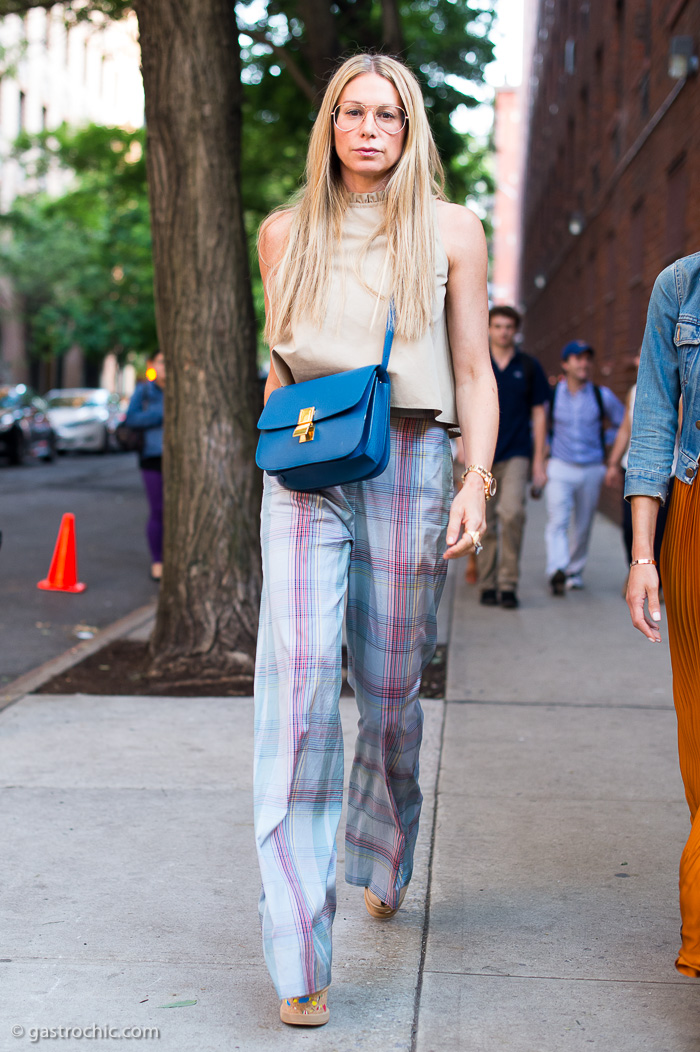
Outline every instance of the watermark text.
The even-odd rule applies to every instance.
[[[26,1038],[32,1043],[38,1043],[44,1040],[79,1039],[92,1040],[157,1040],[161,1037],[159,1028],[134,1026],[120,1027],[105,1025],[98,1025],[93,1023],[83,1027],[75,1026],[41,1027],[18,1024],[13,1025],[11,1029],[12,1036],[19,1039]]]

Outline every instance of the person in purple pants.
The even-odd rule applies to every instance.
[[[149,506],[149,518],[147,522],[146,533],[151,555],[151,577],[158,582],[162,578],[163,514],[162,461],[165,364],[162,352],[157,352],[152,363],[156,375],[155,379],[138,385],[131,399],[125,420],[127,426],[144,432],[143,445],[139,455],[139,463]]]

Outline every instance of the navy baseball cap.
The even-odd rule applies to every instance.
[[[582,340],[573,340],[565,345],[561,352],[561,361],[567,361],[570,356],[586,353],[594,354],[594,349],[590,344]]]

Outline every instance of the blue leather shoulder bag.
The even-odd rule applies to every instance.
[[[258,466],[281,481],[289,489],[311,491],[377,477],[386,469],[390,452],[390,381],[387,368],[394,336],[395,312],[393,297],[389,306],[381,365],[368,366],[278,388],[271,393],[258,422],[260,433],[256,456]]]

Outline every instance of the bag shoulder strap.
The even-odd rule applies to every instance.
[[[386,323],[385,336],[383,350],[383,354],[381,366],[385,370],[387,369],[391,350],[393,342],[395,322],[395,305],[393,295],[390,300]]]

